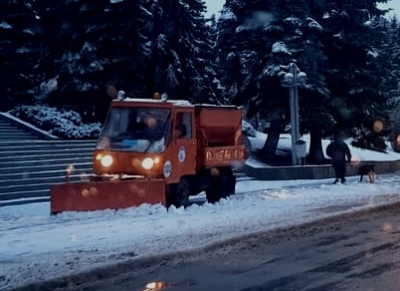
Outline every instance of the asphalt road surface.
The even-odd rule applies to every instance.
[[[378,291],[400,291],[400,204],[393,205],[327,219],[296,227],[258,234],[208,248],[202,251],[189,254],[182,254],[171,257],[138,262],[103,269],[80,277],[70,278],[66,281],[33,287],[29,290],[72,290],[99,291],[108,290],[153,291],[274,291],[332,291],[347,290]],[[159,287],[153,288],[145,288],[150,282],[158,282]]]

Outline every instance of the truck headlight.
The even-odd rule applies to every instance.
[[[141,164],[144,169],[149,170],[153,168],[154,164],[154,160],[152,158],[148,157],[144,159],[143,160]]]
[[[143,168],[147,170],[151,170],[156,164],[159,164],[160,160],[160,158],[158,157],[154,158],[148,157],[144,159],[143,160],[141,164]]]
[[[113,163],[114,160],[112,156],[110,155],[105,155],[101,158],[100,162],[103,167],[110,167]]]

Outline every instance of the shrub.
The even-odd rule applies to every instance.
[[[9,113],[14,116],[39,128],[53,135],[66,139],[97,139],[101,130],[101,124],[97,123],[83,124],[81,116],[78,113],[71,110],[62,110],[60,111],[55,108],[44,105],[20,105],[11,110]]]
[[[353,132],[354,136],[354,140],[351,142],[352,146],[357,147],[364,149],[372,150],[380,152],[386,152],[387,145],[386,145],[384,137],[380,134],[373,131],[368,128],[363,127],[360,129],[354,129]]]

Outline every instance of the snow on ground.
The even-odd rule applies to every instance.
[[[168,212],[161,206],[144,205],[140,207],[117,211],[102,211],[82,213],[65,213],[55,217],[49,216],[49,207],[46,203],[0,208],[0,278],[0,289],[30,282],[39,281],[74,273],[98,266],[137,257],[151,256],[176,251],[203,247],[214,242],[250,233],[299,224],[328,216],[396,201],[400,201],[400,176],[396,174],[378,176],[376,184],[358,183],[356,177],[349,178],[347,185],[331,185],[331,180],[307,181],[291,181],[283,186],[282,182],[260,181],[243,181],[238,183],[238,194],[215,205],[205,204],[201,206],[193,205],[187,209],[174,209]]]
[[[161,205],[143,205],[139,207],[117,211],[73,212],[49,216],[49,203],[40,203],[18,206],[0,207],[0,286],[1,290],[29,283],[51,279],[134,258],[143,258],[178,251],[200,248],[216,242],[256,232],[271,230],[275,228],[297,225],[330,216],[367,208],[383,204],[400,201],[400,172],[378,176],[375,184],[359,183],[357,177],[349,177],[346,184],[332,185],[332,179],[318,180],[258,181],[242,179],[237,183],[237,194],[216,204],[191,205],[187,210],[171,208],[169,212]],[[351,148],[353,156],[360,156],[364,160],[398,160],[399,154],[395,153],[382,154],[369,152],[357,153],[357,149]]]

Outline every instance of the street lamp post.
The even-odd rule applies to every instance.
[[[291,125],[291,141],[292,149],[291,147],[292,155],[292,165],[300,165],[301,163],[300,157],[298,157],[296,149],[296,141],[300,140],[299,117],[299,110],[298,91],[298,87],[304,85],[307,77],[305,73],[300,71],[296,64],[290,63],[288,67],[287,66],[288,71],[285,75],[282,83],[284,87],[289,87],[290,91],[290,103]]]

